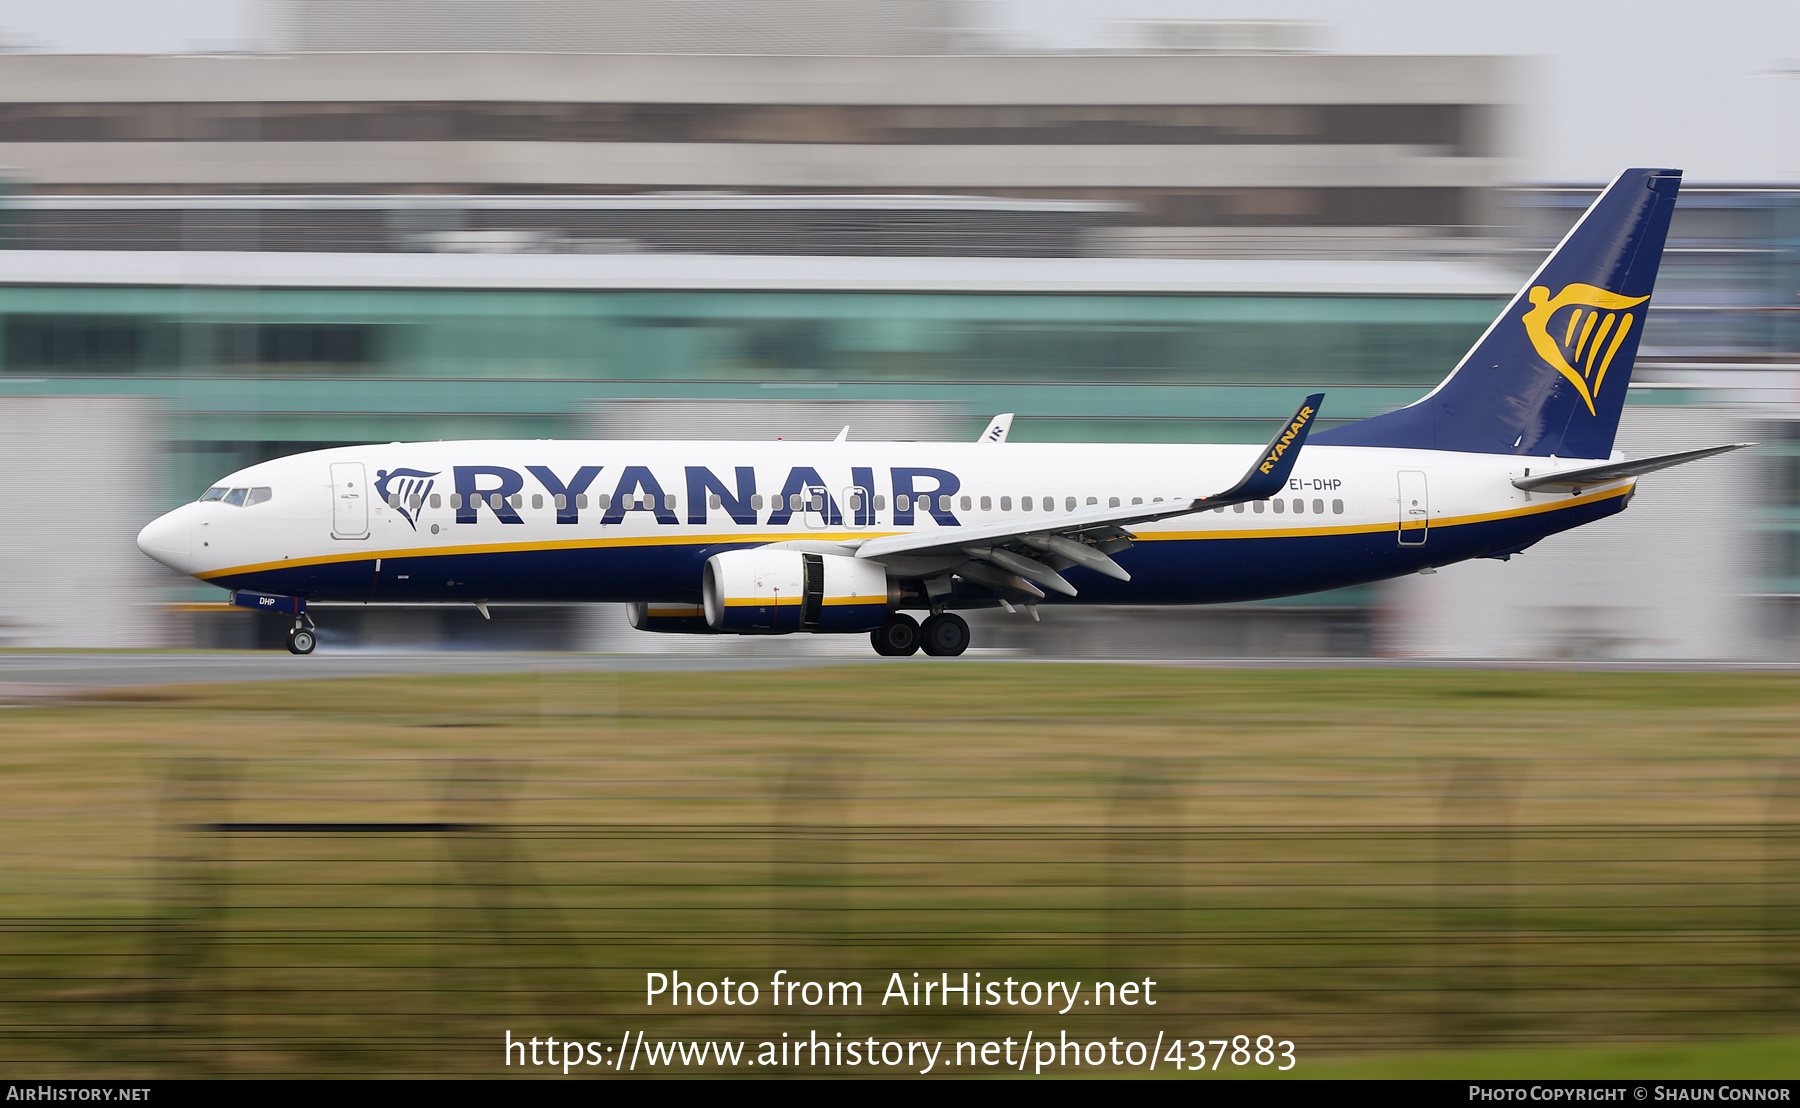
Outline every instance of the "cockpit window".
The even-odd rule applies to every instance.
[[[199,502],[203,502],[220,500],[224,498],[228,490],[224,487],[214,487],[209,489],[199,498]]]
[[[252,506],[269,501],[272,496],[272,489],[268,487],[254,487],[249,490],[249,494],[245,502],[246,506]]]
[[[224,503],[234,506],[242,506],[249,490],[244,488],[234,488],[227,493],[224,499]]]

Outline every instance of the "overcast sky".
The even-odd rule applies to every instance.
[[[1604,180],[1629,164],[1686,169],[1690,180],[1800,180],[1800,0],[1490,0],[974,0],[982,21],[1045,47],[1087,48],[1105,44],[1107,20],[1142,17],[1296,19],[1318,22],[1321,48],[1346,53],[1510,54],[1537,59],[1522,67],[1518,127],[1519,177],[1532,180]],[[68,52],[173,52],[252,48],[271,39],[272,0],[0,0],[0,40],[15,48]]]

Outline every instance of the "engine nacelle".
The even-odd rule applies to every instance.
[[[834,633],[868,632],[882,625],[888,614],[888,583],[883,565],[840,555],[818,554],[782,548],[751,548],[714,555],[705,565],[703,585],[704,608],[707,624],[717,631],[737,633],[785,633],[799,631]]]
[[[639,602],[628,605],[628,618],[632,627],[639,630],[662,633],[715,635],[719,633],[707,623],[704,607],[696,605]]]

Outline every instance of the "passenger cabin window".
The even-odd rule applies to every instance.
[[[1305,509],[1305,501],[1301,499],[1295,498],[1292,503],[1293,512],[1296,514],[1303,514]]]
[[[716,510],[722,508],[722,499],[719,493],[711,493],[708,499],[708,508]]]
[[[1033,510],[1033,498],[1029,496],[1021,497],[1020,503],[1022,511],[1029,511]],[[1003,507],[1005,502],[1003,498]]]
[[[1008,496],[1002,496],[1000,499],[1000,510],[1004,512],[1010,512],[1012,509],[1012,498]]]
[[[1324,503],[1322,499],[1315,499],[1312,503],[1312,510],[1314,514],[1324,514]]]
[[[874,497],[874,510],[879,511],[884,510],[886,506],[884,495],[878,494]]]
[[[1273,510],[1276,514],[1283,514],[1285,510],[1285,501],[1278,499],[1273,499],[1271,503]]]
[[[1242,514],[1245,510],[1245,504],[1240,502],[1232,506],[1234,513]]]
[[[1344,514],[1344,502],[1340,499],[1334,499],[1332,502],[1332,510],[1333,514]]]
[[[1086,497],[1085,504],[1088,506],[1097,506],[1098,502],[1097,498],[1092,496]],[[1114,506],[1116,506],[1116,499],[1114,502]]]
[[[982,511],[990,511],[992,507],[992,498],[989,496],[982,496],[980,499],[980,506]]]
[[[1265,511],[1265,506],[1264,502],[1259,500],[1253,503],[1253,511],[1257,514],[1263,514]]]
[[[586,493],[582,493],[576,495],[576,505],[578,509],[586,509],[589,505],[589,499]]]
[[[911,504],[911,500],[907,494],[897,494],[895,501],[897,511],[904,512],[910,510]]]
[[[541,494],[534,494],[531,499],[531,505],[534,510],[541,510],[543,506],[543,498]]]
[[[939,505],[939,510],[947,512],[951,510],[952,500],[951,496],[947,495],[940,495],[938,499]],[[964,507],[967,507],[966,502]]]
[[[438,509],[442,507],[442,498],[440,494],[432,493],[429,499],[431,508]]]
[[[596,494],[595,500],[595,504],[597,508],[604,511],[611,507],[611,495],[606,493]]]
[[[664,498],[664,506],[666,510],[672,511],[676,510],[678,505],[677,498],[674,494],[667,494]]]
[[[1117,508],[1121,506],[1120,498],[1116,497],[1110,497],[1108,505],[1111,508]]]
[[[965,495],[961,497],[960,503],[962,511],[971,511],[971,498]],[[984,502],[984,509],[988,506]],[[983,498],[985,502],[987,498]]]
[[[764,498],[762,494],[758,493],[751,496],[751,506],[753,510],[761,510],[764,506]]]
[[[1131,505],[1137,506],[1143,504],[1143,499],[1140,497],[1133,497],[1131,501]]]
[[[225,486],[209,488],[199,499],[199,502],[215,501],[222,500],[226,495],[228,490]]]
[[[461,493],[454,493],[450,495],[449,501],[451,508],[459,510],[463,507],[463,498]]]
[[[249,490],[245,488],[233,488],[226,495],[224,499],[224,503],[234,506],[242,506]]]
[[[1071,496],[1065,498],[1065,511],[1072,512],[1076,509],[1077,501],[1075,497]]]
[[[246,506],[252,506],[269,501],[272,497],[272,489],[268,487],[254,487],[249,490],[249,494],[246,500]]]
[[[556,509],[560,511],[567,508],[567,498],[566,494],[558,493],[554,497],[554,505]]]

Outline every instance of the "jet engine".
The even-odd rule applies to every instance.
[[[728,633],[775,634],[799,631],[834,633],[868,632],[881,626],[889,613],[889,586],[883,565],[846,556],[764,547],[730,551],[713,556],[705,565],[703,587],[705,620],[713,630]]]

